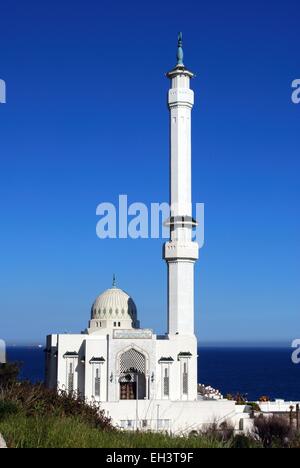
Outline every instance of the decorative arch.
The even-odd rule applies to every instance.
[[[131,350],[133,350],[140,354],[144,356],[145,360],[145,369],[144,371],[145,375],[149,375],[150,363],[150,358],[148,352],[147,352],[143,349],[132,343],[132,344],[126,347],[119,351],[116,357],[116,374],[119,375],[122,373],[120,364],[121,362],[121,356],[125,354],[127,352]]]
[[[144,399],[148,397],[148,382],[147,372],[149,368],[149,356],[145,351],[135,345],[131,345],[120,351],[117,356],[117,366],[118,382],[120,395],[120,399]]]

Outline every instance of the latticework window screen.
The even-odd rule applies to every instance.
[[[74,391],[74,378],[73,363],[71,363],[69,364],[68,375],[68,392],[71,393]]]
[[[100,376],[99,369],[96,369],[95,382],[95,397],[100,397]]]
[[[164,396],[169,396],[169,372],[167,367],[164,371],[164,378],[163,382]]]
[[[184,363],[183,368],[183,394],[186,395],[188,394],[188,368],[187,363]]]
[[[145,356],[139,352],[132,348],[121,355],[120,362],[120,373],[127,373],[134,372],[145,373],[146,369],[145,370],[146,365]]]

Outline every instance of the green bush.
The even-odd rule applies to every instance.
[[[259,443],[249,436],[243,434],[239,434],[234,437],[232,441],[231,448],[240,449],[244,449],[255,448],[262,447]]]
[[[255,402],[247,402],[247,406],[251,407],[252,410],[255,411],[259,412],[260,410],[260,409],[259,405]]]
[[[14,414],[18,413],[19,409],[18,405],[17,404],[10,401],[6,401],[0,400],[0,421],[13,414]]]
[[[106,417],[98,404],[88,405],[84,399],[79,395],[75,394],[71,395],[66,392],[60,391],[58,394],[56,391],[47,389],[41,384],[34,385],[28,382],[14,382],[4,387],[0,388],[0,403],[5,406],[13,405],[17,408],[19,408],[19,412],[28,417],[43,417],[54,416],[61,418],[75,415],[83,421],[92,427],[99,428],[105,430],[113,430],[110,419]]]
[[[14,382],[16,382],[20,371],[20,363],[1,363],[0,366],[0,387],[2,387]]]

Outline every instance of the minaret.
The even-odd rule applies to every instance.
[[[167,223],[170,227],[170,240],[164,245],[164,257],[168,266],[168,335],[194,335],[194,266],[199,254],[199,248],[197,243],[192,241],[192,230],[196,223],[192,218],[191,181],[191,112],[194,102],[194,94],[190,87],[190,79],[194,76],[192,72],[185,68],[183,62],[182,33],[178,34],[177,65],[166,75],[171,81],[171,86],[168,93],[168,104],[170,112],[170,195],[171,215]]]

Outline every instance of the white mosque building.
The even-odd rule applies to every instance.
[[[194,74],[183,65],[182,37],[180,33],[178,41],[177,64],[167,75],[170,80],[168,103],[170,114],[170,196],[171,214],[167,222],[170,227],[170,239],[164,246],[164,256],[168,271],[168,330],[164,336],[158,336],[150,329],[140,328],[135,303],[127,293],[117,287],[114,279],[112,287],[99,295],[92,306],[91,317],[86,331],[78,334],[52,334],[47,337],[46,356],[46,383],[49,388],[78,392],[90,402],[98,401],[116,426],[126,429],[168,430],[175,433],[196,430],[208,423],[230,421],[236,423],[237,417],[234,402],[221,399],[217,400],[200,397],[197,391],[197,341],[194,330],[194,267],[199,251],[198,244],[192,240],[192,230],[196,223],[192,217],[191,182],[191,113],[194,102],[194,94],[190,87],[190,81]]]

